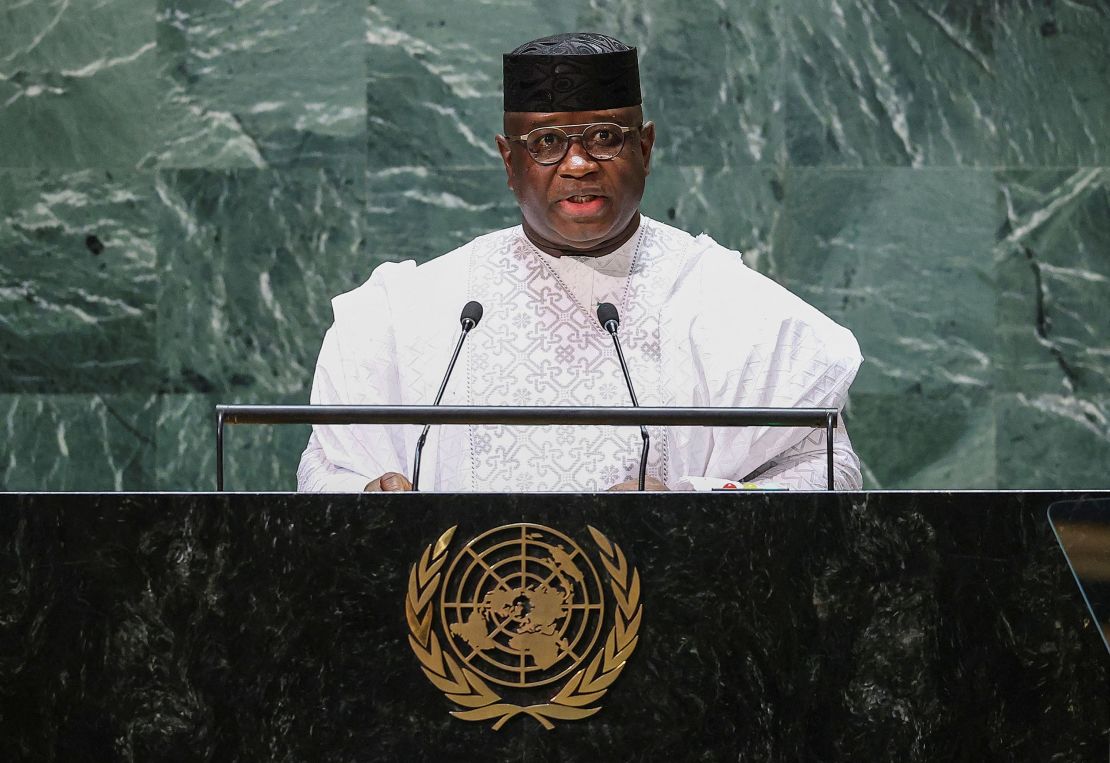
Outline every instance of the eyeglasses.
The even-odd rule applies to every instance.
[[[530,155],[537,163],[548,165],[560,162],[566,155],[572,138],[579,138],[586,153],[594,159],[603,161],[612,159],[620,154],[625,143],[625,135],[642,128],[642,124],[636,127],[625,127],[612,123],[583,124],[539,127],[524,135],[516,136],[506,136],[508,140],[524,143]],[[582,128],[580,132],[574,133],[565,132],[567,128]]]

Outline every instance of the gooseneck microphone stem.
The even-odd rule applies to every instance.
[[[610,303],[601,303],[598,308],[598,318],[603,327],[612,337],[617,355],[630,395],[633,407],[640,407],[633,386],[628,368],[619,339],[617,331],[619,324],[616,308]],[[650,445],[649,435],[645,426],[641,425],[640,430],[642,441],[642,446],[639,473],[639,491],[645,491],[646,481],[646,474]]]
[[[457,343],[433,404],[435,406],[439,405],[443,397],[449,379],[468,334],[477,324],[482,315],[482,307],[479,303],[471,301],[463,309],[461,319],[462,332]],[[423,429],[418,439],[414,458],[412,487],[413,491],[419,491],[419,478],[422,453],[431,425],[427,424]]]
[[[473,321],[463,321],[463,329],[458,341],[435,399],[433,405],[440,405],[447,383],[452,372],[464,342],[473,325]],[[431,425],[427,424],[423,429],[418,439],[414,459],[412,487],[413,491],[419,491],[419,478],[422,453]]]

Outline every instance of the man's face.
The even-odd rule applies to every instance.
[[[654,126],[649,123],[627,134],[620,154],[613,159],[599,160],[588,155],[579,139],[571,139],[566,155],[558,163],[546,165],[534,161],[523,143],[498,136],[497,143],[505,165],[509,185],[517,199],[529,237],[543,249],[589,252],[606,248],[607,243],[623,241],[636,215],[644,190],[654,138]],[[635,128],[643,122],[642,109],[638,106],[606,110],[546,113],[534,112],[505,112],[505,135],[521,136],[538,127],[588,124],[604,122]],[[581,132],[581,127],[566,130],[572,134]]]

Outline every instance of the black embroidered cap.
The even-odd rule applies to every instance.
[[[638,105],[642,102],[640,90],[636,49],[606,35],[591,33],[571,33],[542,38],[526,43],[503,57],[504,85],[504,110],[514,112],[551,112],[607,109]]]

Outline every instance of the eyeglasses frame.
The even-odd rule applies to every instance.
[[[557,164],[563,160],[570,149],[571,139],[578,138],[587,154],[596,161],[608,161],[619,157],[627,143],[627,135],[631,132],[643,130],[644,122],[635,127],[626,127],[613,122],[595,122],[591,123],[558,125],[545,125],[534,128],[524,135],[505,136],[508,141],[524,143],[527,151],[527,138],[533,133],[540,130],[557,129],[567,138],[566,148],[560,157],[551,161],[541,161],[529,150],[528,155],[539,164],[547,166]],[[583,137],[586,129],[602,125],[617,127],[622,132],[622,142],[621,149],[614,156],[606,158],[600,158],[593,155],[584,145]],[[565,128],[582,128],[581,132],[575,133],[567,133]]]

